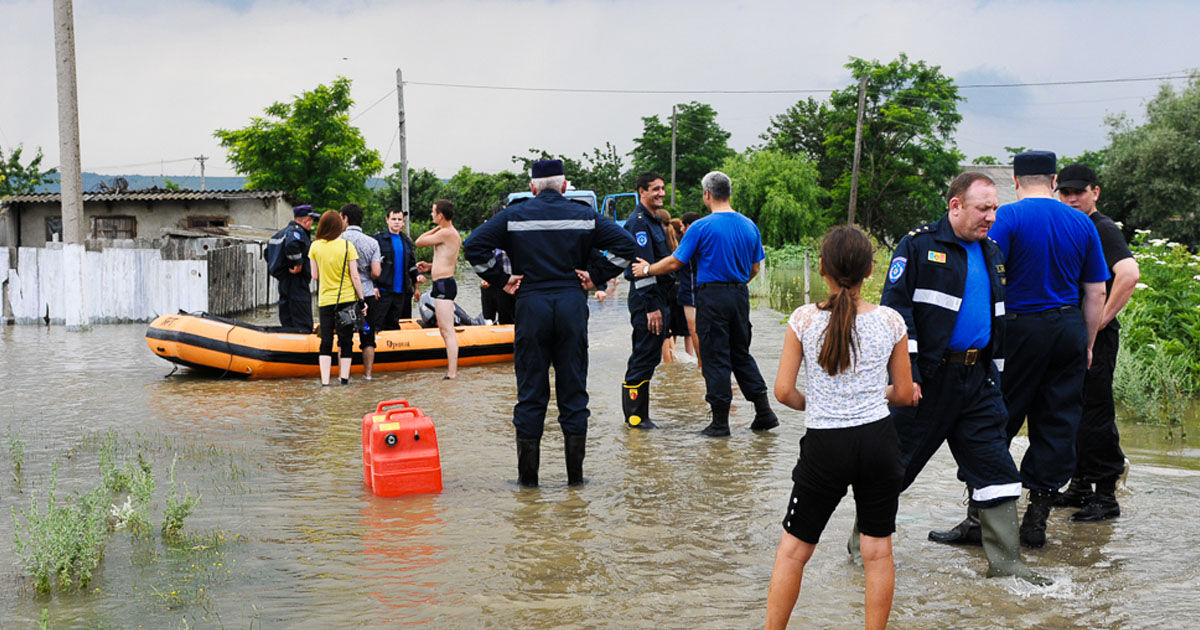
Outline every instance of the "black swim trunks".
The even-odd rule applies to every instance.
[[[454,300],[457,295],[457,284],[453,277],[438,279],[433,281],[430,295],[435,299]]]

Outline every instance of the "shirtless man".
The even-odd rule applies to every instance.
[[[454,206],[449,200],[440,199],[433,203],[432,216],[435,227],[421,235],[414,242],[416,247],[434,247],[432,264],[420,260],[416,264],[419,273],[431,272],[432,284],[430,294],[434,299],[438,326],[446,346],[448,362],[447,380],[456,378],[458,351],[458,346],[454,327],[455,319],[454,299],[457,293],[457,287],[454,277],[461,241],[461,237],[453,225]]]

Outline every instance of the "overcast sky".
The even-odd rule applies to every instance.
[[[835,2],[591,0],[344,0],[76,0],[75,22],[83,170],[112,174],[199,175],[193,156],[209,155],[208,175],[234,175],[212,130],[241,127],[270,104],[344,75],[353,80],[354,122],[389,166],[398,160],[395,70],[402,67],[406,81],[528,87],[684,90],[792,90],[841,88],[851,82],[844,65],[850,56],[891,60],[900,52],[938,66],[961,84],[1024,83],[1161,76],[1200,66],[1200,6],[1197,2],[1039,1],[871,1]],[[608,141],[627,154],[647,115],[669,116],[672,103],[699,100],[713,105],[736,150],[757,143],[769,120],[805,95],[648,95],[555,93],[460,89],[410,84],[405,87],[410,164],[448,177],[464,165],[484,172],[514,168],[510,158],[534,146],[574,157]],[[966,156],[1005,155],[1002,147],[1022,145],[1072,154],[1106,145],[1105,114],[1125,111],[1139,117],[1157,81],[1064,86],[964,89],[957,145]],[[0,147],[43,148],[46,166],[58,164],[54,45],[51,0],[0,0],[0,52],[5,76],[0,95]]]

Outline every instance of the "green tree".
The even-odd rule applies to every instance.
[[[464,166],[445,184],[441,195],[454,203],[456,211],[454,222],[460,229],[469,230],[481,224],[502,208],[509,193],[529,190],[529,179],[527,175],[504,171],[493,174],[478,172]],[[427,216],[431,209],[432,201],[423,211],[413,206],[413,216]]]
[[[775,247],[819,236],[833,223],[833,219],[821,203],[822,196],[816,168],[808,158],[771,149],[751,151],[728,158],[721,166],[721,170],[730,176],[734,183],[732,205],[758,225],[765,245]]]
[[[1178,91],[1165,82],[1146,106],[1146,122],[1135,127],[1126,115],[1109,117],[1110,143],[1105,152],[1100,178],[1102,193],[1100,200],[1102,210],[1116,220],[1124,221],[1126,229],[1143,228],[1152,230],[1157,234],[1195,246],[1200,244],[1200,224],[1196,211],[1200,204],[1200,104],[1200,72],[1194,72],[1185,87]]]
[[[410,219],[414,219],[414,225],[409,227],[415,234],[415,221],[423,223],[431,220],[429,214],[433,204],[438,199],[444,197],[444,184],[440,178],[430,170],[422,168],[409,170]],[[394,172],[384,178],[384,185],[373,192],[372,199],[364,209],[364,221],[363,230],[372,233],[386,228],[386,210],[391,207],[402,207],[402,187],[400,171],[400,163],[393,164]]]
[[[976,165],[1000,165],[999,160],[993,156],[989,155],[983,155],[972,159],[971,164]]]
[[[1030,148],[1023,146],[1005,146],[1004,149],[1009,155],[1007,164],[1013,164],[1015,156],[1018,154],[1032,150]]]
[[[217,129],[213,134],[228,151],[228,158],[238,172],[247,177],[246,188],[283,190],[322,209],[335,209],[348,202],[364,204],[372,197],[365,181],[382,169],[379,153],[368,148],[360,131],[350,123],[348,112],[353,103],[350,97],[351,80],[340,76],[328,86],[321,85],[296,97],[291,103],[276,102],[265,109],[266,117],[253,117],[249,126],[234,130]]]
[[[26,194],[34,191],[41,184],[54,181],[53,175],[57,173],[56,168],[42,171],[40,167],[43,156],[41,149],[37,149],[36,154],[28,164],[22,165],[21,160],[23,146],[18,145],[5,157],[3,147],[0,147],[0,198],[12,195]]]
[[[533,162],[545,159],[559,159],[563,161],[566,177],[574,189],[594,191],[599,198],[609,194],[632,191],[634,177],[628,172],[622,172],[623,163],[620,155],[611,143],[606,142],[603,148],[593,148],[591,152],[582,154],[581,159],[576,160],[563,155],[553,155],[543,149],[530,148],[527,156],[513,156],[513,162],[520,165],[522,173],[529,173]]]
[[[693,101],[678,106],[676,117],[676,189],[679,194],[676,201],[682,208],[699,209],[702,197],[700,181],[706,173],[719,167],[725,160],[736,153],[726,145],[731,134],[722,129],[716,121],[717,112],[709,105]],[[642,118],[644,127],[642,136],[634,140],[635,146],[631,152],[634,175],[653,170],[669,181],[671,161],[671,121],[662,122],[657,115]]]
[[[892,243],[917,224],[937,218],[944,210],[943,193],[964,157],[954,146],[953,133],[961,119],[956,107],[960,98],[952,79],[924,61],[911,62],[904,53],[888,64],[851,57],[847,66],[855,80],[850,86],[832,93],[827,106],[808,98],[772,120],[768,132],[768,145],[795,153],[801,152],[816,160],[821,185],[830,191],[830,208],[836,216],[843,216],[848,209],[860,78],[867,77],[856,222],[885,243]],[[823,141],[816,142],[823,129]]]

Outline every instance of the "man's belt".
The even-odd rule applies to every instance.
[[[742,282],[705,282],[697,285],[697,288],[711,287],[722,286],[742,286],[746,283]]]
[[[973,366],[978,362],[983,352],[983,349],[969,349],[964,351],[946,351],[943,355],[941,362],[943,364],[961,364],[965,366]]]

